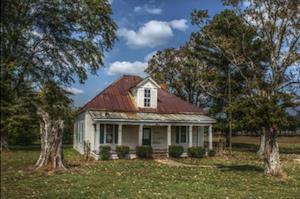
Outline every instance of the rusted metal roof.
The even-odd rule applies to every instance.
[[[164,114],[154,113],[132,112],[118,112],[96,111],[89,111],[89,113],[94,121],[101,121],[106,122],[104,121],[115,122],[122,122],[137,123],[141,122],[146,123],[179,123],[200,124],[209,124],[217,122],[212,118],[209,117],[205,115],[189,114]]]
[[[174,95],[169,93],[165,89],[158,88],[158,97],[157,108],[137,108],[133,99],[130,93],[130,89],[136,86],[139,82],[143,80],[142,78],[138,76],[124,75],[101,92],[95,97],[86,104],[85,104],[81,110],[101,110],[123,112],[157,113],[166,114],[170,113],[174,114],[178,113],[193,114],[205,114],[202,108],[196,107],[189,103]]]

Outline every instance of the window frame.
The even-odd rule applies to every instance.
[[[100,133],[99,138],[99,143],[100,145],[104,145],[108,144],[109,145],[114,144],[118,144],[118,125],[115,124],[100,124],[99,133]],[[108,125],[111,125],[112,127],[112,131],[108,133],[111,133],[112,133],[112,142],[107,142],[107,138],[108,132],[107,130]]]
[[[105,143],[108,144],[114,144],[114,131],[115,125],[111,124],[106,124],[106,128]],[[108,135],[111,135],[111,140],[110,141],[112,142],[108,142]],[[112,128],[110,130],[112,131],[108,131],[109,128],[108,127]]]
[[[82,145],[83,144],[84,136],[84,123],[81,121],[80,121],[76,124],[78,124],[78,143]]]
[[[189,139],[188,128],[187,126],[177,126],[176,129],[177,127],[176,131],[176,133],[177,131],[176,136],[178,136],[178,138],[176,138],[177,144],[187,144],[189,143]],[[185,134],[185,140],[183,143],[182,138],[183,134]],[[183,130],[184,129],[186,130]]]
[[[144,107],[151,107],[151,88],[144,88]]]

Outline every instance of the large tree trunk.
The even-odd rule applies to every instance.
[[[257,153],[259,156],[263,156],[265,152],[265,133],[266,135],[265,131],[265,127],[264,129],[263,127],[260,135],[260,147]]]
[[[277,139],[277,131],[273,128],[266,132],[265,141],[265,173],[268,175],[276,176],[278,177],[282,177],[284,176],[284,172],[282,170],[280,159],[278,142]]]
[[[61,120],[55,120],[50,117],[49,114],[41,109],[39,109],[38,114],[41,118],[40,126],[41,142],[41,152],[39,158],[36,163],[35,165],[37,169],[43,167],[45,167],[50,170],[59,169],[66,169],[63,163],[63,153],[62,142],[64,122]]]

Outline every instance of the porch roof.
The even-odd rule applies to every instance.
[[[160,114],[156,113],[132,112],[119,112],[97,111],[89,111],[89,113],[94,121],[101,121],[118,122],[139,123],[170,123],[199,124],[211,124],[216,122],[216,120],[205,115],[195,114]]]

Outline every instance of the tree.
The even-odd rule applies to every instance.
[[[16,0],[2,1],[1,10],[1,82],[8,82],[8,92],[15,92],[22,83],[28,81],[32,82],[34,87],[46,85],[49,81],[59,85],[68,86],[75,81],[76,76],[82,84],[86,78],[88,71],[95,75],[98,68],[103,65],[103,61],[104,53],[112,48],[113,43],[116,39],[116,31],[117,27],[111,17],[111,7],[107,0],[97,0],[77,1],[67,0],[63,1],[55,0],[30,0],[26,1]],[[50,137],[42,137],[41,143],[47,142],[55,138],[56,132],[52,131]],[[62,137],[56,140],[55,150],[62,150],[60,144]],[[37,109],[44,120],[47,115],[52,115]],[[42,145],[41,156],[48,151],[43,148],[46,145]],[[57,129],[61,129],[61,123],[57,122]],[[1,127],[1,135],[6,133]]]
[[[188,43],[187,45],[183,46],[178,49],[166,49],[163,51],[159,51],[149,60],[148,67],[145,72],[149,73],[158,83],[163,83],[167,85],[169,91],[175,94],[185,100],[197,106],[206,105],[208,99],[203,90],[205,88],[202,82],[205,77],[205,71],[207,71],[207,66],[192,57],[190,51]]]
[[[22,83],[14,92],[9,92],[9,82],[5,82],[1,81],[0,83],[1,87],[1,91],[4,91],[1,97],[1,133],[1,147],[6,147],[7,149],[8,144],[7,142],[20,145],[27,144],[32,144],[38,137],[38,119],[36,113],[36,108],[34,105],[34,101],[35,93],[30,83],[26,82]],[[11,132],[8,140],[7,135],[2,132]]]
[[[46,165],[49,169],[56,168],[61,168],[65,169],[63,161],[62,139],[64,130],[64,122],[65,118],[69,116],[71,109],[70,105],[72,101],[67,97],[68,93],[58,86],[54,82],[50,81],[43,85],[42,90],[38,94],[37,98],[38,104],[38,109],[37,113],[40,117],[41,148],[42,150],[39,157],[38,161],[36,163],[36,168],[40,168]]]
[[[233,6],[235,13],[240,16],[244,23],[248,26],[250,31],[242,34],[234,34],[230,37],[218,37],[219,32],[212,29],[202,29],[202,32],[210,41],[230,62],[232,66],[238,71],[245,82],[244,92],[246,97],[251,100],[252,105],[258,109],[262,114],[266,131],[265,150],[265,173],[269,175],[278,176],[282,176],[283,172],[281,166],[277,139],[280,126],[288,122],[286,111],[287,108],[296,106],[297,91],[299,88],[299,73],[300,43],[299,45],[300,31],[299,27],[300,19],[300,6],[298,1],[285,1],[277,0],[273,1],[267,0],[257,0],[249,1],[246,8],[242,1],[234,0],[224,2],[229,5]],[[245,37],[251,30],[255,31],[256,37],[252,42],[262,41],[267,50],[264,53],[257,48],[249,49],[248,42],[244,42]],[[204,24],[205,12],[201,11],[193,13],[196,17],[198,24]],[[252,54],[267,53],[267,59],[263,61],[258,62],[257,56],[253,57]],[[257,76],[257,71],[261,72],[262,76]],[[244,73],[245,67],[250,74]]]
[[[207,36],[200,31],[192,34],[190,41],[186,44],[178,49],[167,49],[162,52],[158,52],[149,62],[149,66],[146,71],[155,79],[159,82],[167,83],[170,91],[180,96],[184,99],[196,105],[209,106],[209,111],[218,121],[217,126],[214,128],[223,132],[227,132],[231,129],[237,130],[240,126],[240,112],[229,117],[233,111],[232,107],[238,95],[244,95],[243,90],[245,83],[239,72],[232,67],[230,62],[227,58],[210,40]],[[262,49],[259,51],[255,51],[254,57],[259,61],[263,60],[265,54],[262,46],[262,42],[258,41],[253,44],[252,39],[256,37],[255,31],[251,30],[243,23],[242,19],[232,11],[226,10],[215,16],[203,29],[214,31],[215,37],[222,38],[228,38],[236,34],[240,35],[247,33],[244,40],[247,44],[249,50],[254,51],[253,49]],[[231,150],[231,132],[226,134],[229,150]],[[263,68],[254,73],[259,76]],[[244,73],[249,73],[246,67],[243,69]],[[236,46],[240,45],[237,42]],[[228,123],[232,124],[232,127]]]

